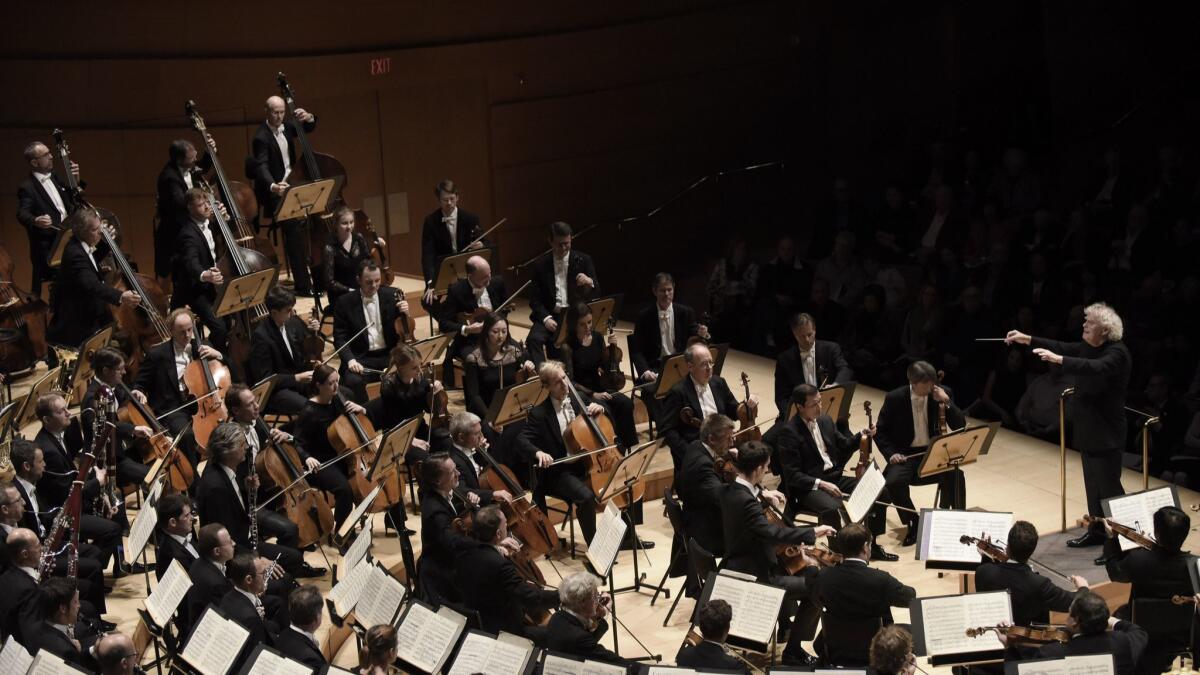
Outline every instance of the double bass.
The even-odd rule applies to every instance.
[[[306,469],[295,446],[291,443],[274,441],[261,418],[256,418],[255,423],[256,431],[267,440],[265,447],[259,452],[255,460],[255,469],[261,474],[266,474],[283,492],[282,500],[288,519],[297,525],[299,533],[298,544],[301,549],[322,541],[335,529],[334,515],[324,494],[313,488],[304,477]]]
[[[353,454],[351,469],[348,478],[356,501],[360,502],[366,498],[376,485],[369,475],[379,449],[379,435],[365,413],[345,413],[346,400],[340,389],[333,399],[343,412],[327,430],[327,438],[340,457]],[[382,489],[367,508],[367,513],[379,513],[387,510],[391,505],[403,503],[403,490],[399,480],[398,472],[393,472],[381,483]]]

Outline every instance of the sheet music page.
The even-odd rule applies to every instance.
[[[28,671],[33,662],[33,658],[24,647],[16,639],[9,637],[0,651],[0,672],[7,673],[24,673]]]
[[[698,671],[690,668],[670,666],[654,666],[648,668],[647,675],[675,675],[691,673],[698,673]]]
[[[627,671],[625,667],[605,663],[596,661],[584,660],[581,671],[582,675],[626,675]]]
[[[180,603],[192,585],[189,577],[179,560],[172,560],[169,568],[150,595],[144,601],[144,605],[156,625],[164,628],[172,618]]]
[[[384,624],[391,624],[405,595],[405,588],[381,568],[375,565],[370,565],[370,575],[367,579],[366,586],[371,592],[360,595],[355,610],[356,615],[362,625],[369,626]]]
[[[1004,542],[1013,523],[1012,513],[1000,513],[948,510],[929,511],[926,517],[929,533],[923,537],[922,545],[928,544],[923,556],[925,560],[950,562],[977,563],[982,562],[982,557],[975,546],[961,543],[961,536],[966,535],[977,537],[988,535],[994,541]]]
[[[1069,656],[1064,659],[1068,667],[1067,675],[1115,675],[1115,660],[1111,654],[1096,654],[1098,655]]]
[[[126,562],[132,565],[140,556],[155,528],[157,523],[157,511],[148,504],[146,508],[139,509],[134,521],[130,528],[128,539],[128,544],[125,549]]]
[[[1153,513],[1162,507],[1176,505],[1171,487],[1164,487],[1130,495],[1113,498],[1107,501],[1112,519],[1118,523],[1153,536]],[[1140,548],[1137,544],[1121,536],[1117,536],[1122,551]]]
[[[345,569],[353,570],[363,560],[370,550],[373,540],[372,531],[370,527],[363,527],[343,557],[343,564]]]
[[[328,665],[324,675],[355,675],[350,672],[332,665]]]
[[[583,675],[583,671],[584,663],[554,655],[547,655],[543,662],[542,675]]]
[[[595,537],[588,544],[586,556],[593,567],[600,576],[606,577],[616,556],[628,525],[621,517],[619,509],[610,500],[597,524]]]
[[[313,669],[303,664],[279,655],[265,648],[260,651],[256,660],[247,672],[247,675],[312,675]]]
[[[488,636],[477,633],[469,633],[460,647],[448,675],[472,675],[479,672],[491,672],[484,667],[496,641]]]
[[[449,654],[465,621],[465,617],[445,608],[435,613],[422,604],[412,603],[398,631],[398,655],[409,663],[426,672],[436,672]]]
[[[988,631],[976,637],[968,637],[966,633],[967,628],[997,625],[1002,622],[1012,623],[1011,603],[1007,592],[988,592],[921,600],[922,615],[926,649],[930,656],[1005,649],[994,631]]]
[[[333,601],[336,610],[340,616],[345,617],[356,606],[367,581],[371,576],[371,571],[374,567],[373,563],[364,560],[330,590],[328,598]]]
[[[191,638],[181,654],[187,662],[204,675],[225,675],[238,655],[249,636],[249,632],[237,623],[226,619],[216,612],[210,609],[202,615],[198,625],[194,629]]]
[[[440,607],[435,615],[439,621],[426,625],[431,634],[430,640],[434,642],[442,642],[445,646],[435,664],[435,671],[441,671],[445,662],[466,626],[467,618],[447,607]]]
[[[521,675],[524,671],[532,652],[532,644],[525,646],[497,639],[494,644],[490,655],[480,672],[502,675]]]
[[[850,521],[857,523],[867,516],[883,488],[885,483],[885,479],[882,472],[873,463],[863,475],[854,488],[845,506]]]
[[[339,538],[344,539],[359,520],[365,513],[367,509],[373,502],[378,493],[381,489],[381,485],[377,484],[368,494],[366,498],[358,504],[344,522],[342,526],[338,531]]]
[[[756,583],[738,580],[720,574],[715,577],[710,599],[725,599],[731,606],[733,614],[730,627],[730,635],[764,644],[769,642],[774,631],[779,609],[785,594],[783,589]]]
[[[26,675],[62,675],[66,673],[86,672],[67,663],[64,659],[45,650],[40,650],[37,655],[31,658],[31,662]]]

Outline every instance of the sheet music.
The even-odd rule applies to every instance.
[[[647,675],[675,675],[700,672],[695,669],[683,667],[671,666],[652,666],[647,669]]]
[[[366,498],[358,504],[344,522],[342,526],[338,531],[338,537],[344,539],[370,506],[381,489],[381,485],[377,484],[368,494]]]
[[[548,654],[544,660],[542,670],[542,675],[582,675],[583,671],[583,662]]]
[[[0,672],[7,673],[24,673],[28,671],[33,662],[33,658],[24,647],[14,637],[9,637],[0,651]]]
[[[444,607],[436,613],[423,604],[412,603],[398,630],[398,656],[414,666],[426,672],[436,672],[449,654],[466,619]]]
[[[1115,671],[1114,666],[1114,660],[1112,654],[1096,654],[1098,655],[1072,656],[1051,660],[1017,663],[1017,675],[1113,675]]]
[[[355,607],[355,613],[360,623],[368,627],[376,625],[392,623],[405,596],[405,587],[377,565],[370,565],[370,573],[366,581],[366,587],[370,588],[371,592],[359,595],[359,600]]]
[[[463,642],[448,675],[470,675],[481,672],[498,675],[522,675],[532,650],[532,644],[527,641],[528,647],[498,639],[479,633],[469,633]]]
[[[328,599],[333,601],[335,609],[340,616],[345,617],[357,604],[367,580],[371,577],[371,571],[375,566],[369,561],[364,560],[354,568],[341,580],[333,586],[328,595]]]
[[[621,516],[619,509],[610,500],[596,526],[596,531],[592,541],[588,543],[586,555],[593,568],[601,577],[606,577],[616,556],[628,525]]]
[[[313,668],[280,655],[267,648],[263,648],[259,652],[256,660],[247,671],[247,675],[312,675]]]
[[[966,535],[974,537],[990,536],[993,541],[1005,542],[1013,522],[1013,513],[1002,513],[948,510],[933,510],[922,513],[926,532],[922,534],[922,552],[921,559],[933,561],[971,563],[982,562],[982,556],[974,545],[961,543],[961,536]]]
[[[201,617],[181,655],[188,663],[203,675],[226,675],[249,636],[249,632],[240,625],[223,617],[210,607]]]
[[[69,664],[62,658],[45,650],[40,650],[36,656],[32,657],[30,666],[27,671],[27,675],[62,675],[65,673],[86,672]]]
[[[172,618],[180,603],[192,585],[190,578],[180,562],[176,559],[171,562],[167,571],[151,593],[144,601],[144,605],[153,620],[158,627],[165,627]]]
[[[1007,592],[987,592],[920,600],[926,651],[931,656],[998,650],[1003,650],[1004,646],[994,631],[987,631],[975,637],[967,637],[966,630],[973,627],[991,626],[1004,622],[1012,623],[1011,602]]]
[[[719,574],[714,577],[709,600],[720,599],[726,600],[731,605],[732,617],[730,628],[730,635],[762,644],[769,643],[774,632],[777,618],[785,593],[784,589],[757,583],[739,580]]]
[[[363,527],[343,557],[343,564],[345,569],[353,570],[365,557],[368,553],[373,542],[372,531],[370,527]]]
[[[845,508],[850,521],[857,523],[868,515],[885,484],[885,479],[882,472],[872,463],[855,486],[846,504]]]
[[[1169,487],[1164,487],[1124,496],[1112,498],[1106,501],[1111,518],[1118,523],[1153,536],[1153,513],[1163,506],[1176,506],[1174,491]],[[1117,536],[1122,551],[1140,548],[1137,544],[1121,536]]]
[[[125,560],[131,565],[139,558],[156,526],[157,522],[157,510],[147,503],[146,507],[139,509],[134,521],[130,528],[128,539],[128,544],[125,549]]]
[[[625,667],[605,663],[596,661],[585,660],[580,671],[584,675],[626,675],[627,671]]]

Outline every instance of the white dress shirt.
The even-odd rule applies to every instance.
[[[805,382],[813,386],[818,386],[815,362],[815,345],[808,350],[800,352],[802,366]]]
[[[290,625],[290,629],[305,637],[315,648],[319,649],[319,644],[315,638],[314,634],[308,632],[294,625]]]
[[[552,256],[555,279],[555,303],[556,309],[568,306],[568,281],[567,277],[569,253],[567,257],[560,258],[557,256]]]
[[[827,451],[824,440],[816,421],[804,421],[813,439],[823,463],[823,471],[828,471],[832,468],[833,463]],[[821,481],[819,479],[814,482],[813,490],[816,490]]]
[[[280,180],[286,181],[291,169],[288,141],[286,137],[284,124],[281,124],[272,130],[276,142],[279,147],[284,168],[284,178]]]
[[[243,429],[247,440],[249,452],[249,459],[252,464],[255,462],[257,455],[261,449],[255,426],[252,424],[239,424]]]
[[[757,499],[759,495],[760,489],[759,487],[750,483],[746,480],[740,475],[735,478],[735,482],[740,484],[744,486],[750,490],[753,496]]]
[[[235,586],[234,589],[245,597],[250,600],[259,615],[260,619],[265,618],[265,610],[259,597],[242,589]]]
[[[182,389],[183,385],[183,380],[186,369],[191,360],[191,356],[186,347],[180,348],[176,343],[172,342],[174,353],[174,358],[178,380]]]
[[[193,221],[204,236],[211,256],[214,262],[217,260],[215,240],[209,224],[209,220],[203,221]]]
[[[561,431],[565,432],[571,421],[577,416],[568,398],[564,397],[561,401],[551,401],[556,413],[556,417]]]
[[[910,395],[912,408],[914,435],[912,442],[911,447],[923,447],[928,445],[930,438],[928,424],[928,396],[918,396],[911,393],[911,384],[910,386]]]
[[[232,469],[223,465],[219,465],[229,479],[238,498],[244,510],[248,510],[247,506],[240,487],[236,472]]]
[[[454,444],[468,459],[471,466],[475,473],[476,479],[482,472],[482,466],[474,449],[468,449],[458,445]]]
[[[450,215],[442,217],[442,221],[446,226],[450,239],[452,251],[458,253],[457,232],[457,226],[458,208],[455,206]]]
[[[660,332],[661,347],[662,351],[661,356],[664,358],[674,353],[675,337],[675,332],[673,310],[673,304],[664,309],[658,309],[658,317]]]
[[[89,245],[81,240],[80,242],[83,248],[94,268],[98,271],[98,265],[94,255],[98,247]]]
[[[486,286],[479,288],[472,286],[472,291],[476,299],[477,306],[481,308],[492,309],[493,305]]]
[[[383,349],[387,346],[383,335],[379,293],[377,292],[369,298],[363,296],[362,301],[365,319],[368,325],[367,332],[369,350],[374,351]]]
[[[692,378],[692,382],[697,394],[702,410],[702,419],[706,419],[709,415],[718,413],[718,411],[714,396],[712,392],[711,383],[702,385]]]
[[[190,535],[185,536],[181,536],[169,533],[168,535],[187,550],[189,554],[195,557],[199,557],[198,553],[192,544]]]
[[[288,334],[286,328],[286,321],[283,326],[279,326],[278,329],[282,337],[283,344],[288,352],[290,357],[294,360],[294,353],[291,346]]]
[[[60,222],[66,219],[67,213],[56,183],[53,180],[51,173],[40,173],[34,172],[34,176],[39,182],[49,197],[52,203],[60,215]]]
[[[192,189],[194,187],[192,175],[192,170],[181,167],[178,167],[181,173],[183,180],[185,184],[188,189]]]
[[[29,500],[30,504],[30,509],[33,513],[35,520],[40,524],[41,520],[37,518],[37,514],[42,510],[38,502],[36,486],[32,483],[21,477],[17,476],[18,481],[24,489]]]

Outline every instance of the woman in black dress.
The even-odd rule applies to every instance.
[[[501,389],[516,383],[519,374],[523,375],[522,379],[534,375],[535,369],[523,346],[510,337],[506,318],[492,312],[484,319],[482,329],[478,336],[478,344],[469,350],[464,357],[464,393],[467,410],[485,419],[495,393]]]
[[[361,261],[371,257],[371,247],[363,235],[355,232],[355,213],[350,207],[343,205],[334,210],[333,217],[335,227],[324,247],[323,261],[325,285],[329,305],[332,306],[338,297],[358,287],[357,278],[358,267]],[[374,245],[385,246],[384,240],[379,238]]]
[[[311,456],[324,464],[339,455],[328,439],[328,429],[344,411],[362,412],[364,408],[347,399],[344,409],[336,400],[340,377],[338,371],[326,364],[314,368],[311,385],[314,392],[293,422],[296,444]],[[342,461],[323,468],[310,479],[315,486],[333,493],[335,498],[335,521],[339,527],[353,508],[353,495],[348,480],[348,461]]]
[[[568,309],[566,317],[568,336],[561,348],[562,359],[569,377],[581,394],[589,395],[606,410],[614,424],[618,439],[625,448],[632,448],[638,440],[633,414],[634,408],[632,400],[624,394],[603,387],[602,374],[607,368],[606,358],[606,342],[603,336],[593,329],[593,314],[587,303],[577,303]],[[616,345],[617,338],[614,333],[608,336],[607,345]]]
[[[419,429],[405,458],[405,464],[411,467],[427,458],[429,453],[428,427],[422,415],[429,411],[431,397],[444,389],[439,380],[430,381],[422,372],[420,355],[415,348],[408,344],[399,344],[391,351],[390,364],[381,381],[380,396],[366,405],[367,413],[377,430],[383,432],[413,417],[422,416]]]

